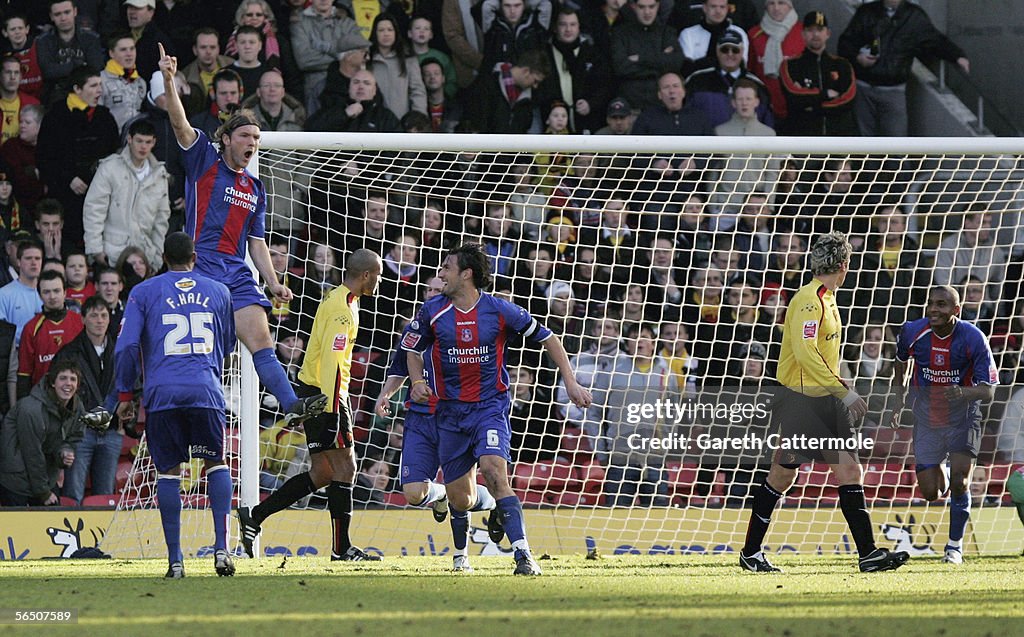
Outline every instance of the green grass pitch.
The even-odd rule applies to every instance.
[[[212,558],[186,561],[187,579],[175,581],[161,579],[167,563],[159,560],[75,560],[0,562],[0,606],[7,608],[76,608],[79,613],[78,625],[35,627],[0,625],[0,634],[188,636],[198,635],[243,636],[384,635],[389,637],[470,634],[489,637],[540,635],[748,635],[919,636],[1015,635],[1024,633],[1024,557],[973,557],[957,569],[940,563],[937,558],[919,558],[894,573],[859,574],[851,558],[781,556],[774,561],[787,572],[768,575],[740,572],[734,556],[617,556],[588,561],[579,556],[540,560],[543,577],[513,578],[510,557],[474,558],[474,574],[452,574],[448,557],[395,557],[377,565],[335,564],[320,558],[237,560],[238,574],[230,579],[213,575]]]

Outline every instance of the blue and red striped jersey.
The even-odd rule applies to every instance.
[[[143,404],[148,412],[190,407],[222,410],[226,407],[221,383],[225,356],[235,348],[235,326],[230,292],[223,284],[194,272],[170,271],[137,284],[129,295],[115,349],[115,388],[122,398],[131,394],[141,370],[143,377]]]
[[[401,339],[392,356],[391,362],[387,371],[387,377],[396,377],[405,378],[409,376],[408,365],[408,352],[401,348]],[[407,392],[404,404],[407,410],[430,415],[435,413],[438,400],[436,394],[432,394],[427,404],[415,402],[409,399]],[[426,380],[432,376],[432,359],[424,356],[424,368]],[[408,329],[403,332],[403,339]],[[409,384],[411,388],[412,379]]]
[[[524,308],[482,292],[478,302],[467,312],[460,311],[447,296],[440,295],[425,302],[405,333],[400,344],[402,349],[421,353],[430,358],[434,372],[428,380],[439,399],[466,402],[480,402],[507,392],[510,382],[506,364],[508,339],[520,335],[540,344],[552,335],[551,331],[539,324]]]
[[[186,219],[185,232],[193,238],[197,254],[219,253],[234,256],[241,260],[245,259],[248,237],[265,239],[266,192],[263,183],[246,169],[237,172],[229,168],[206,134],[196,128],[198,137],[191,147],[182,150],[186,177]]]
[[[951,402],[944,397],[943,390],[950,385],[970,387],[983,384],[998,385],[998,372],[986,338],[976,326],[958,319],[952,332],[944,338],[935,335],[929,325],[928,317],[924,317],[904,324],[897,341],[897,359],[904,362],[913,360],[913,369],[909,391],[909,399],[918,422],[934,427],[956,426],[973,422],[980,417],[980,400],[966,402]]]

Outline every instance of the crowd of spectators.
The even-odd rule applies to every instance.
[[[57,0],[13,1],[3,3],[0,75],[0,241],[0,351],[11,351],[6,382],[0,384],[0,410],[8,415],[0,432],[0,500],[4,504],[48,504],[116,491],[115,469],[136,427],[115,422],[89,428],[81,415],[109,400],[116,330],[128,291],[163,267],[160,250],[165,234],[184,225],[182,156],[170,129],[157,64],[159,44],[180,61],[175,83],[194,126],[209,133],[239,107],[252,109],[264,130],[694,135],[828,135],[906,133],[868,125],[905,110],[903,88],[913,57],[934,54],[970,68],[964,53],[933,28],[921,8],[902,0],[866,3],[839,40],[839,57],[828,53],[828,17],[815,10],[800,19],[789,0],[681,1],[422,0],[414,3],[317,0]],[[554,461],[565,431],[580,432],[583,449],[607,470],[606,504],[665,504],[664,458],[621,447],[630,426],[613,396],[683,396],[710,387],[761,387],[772,375],[787,300],[807,278],[803,260],[812,235],[836,227],[854,238],[856,283],[840,302],[848,324],[860,326],[846,361],[851,383],[884,383],[893,329],[921,312],[922,291],[932,282],[959,286],[966,315],[990,333],[1007,381],[1019,368],[1024,335],[1024,302],[1020,302],[1021,259],[985,207],[971,208],[942,227],[939,246],[922,248],[922,232],[908,232],[907,211],[881,194],[870,160],[789,157],[731,160],[702,156],[641,156],[628,159],[546,153],[501,162],[472,153],[421,157],[353,156],[342,164],[295,151],[273,156],[260,168],[269,196],[268,239],[275,268],[297,298],[270,310],[279,359],[294,380],[317,303],[339,282],[345,254],[365,246],[385,259],[380,295],[364,299],[353,398],[372,401],[394,341],[437,271],[444,249],[466,240],[481,241],[491,256],[499,293],[523,305],[561,336],[579,374],[598,392],[592,409],[565,408],[554,368],[516,349],[512,360],[514,461]],[[359,410],[363,500],[378,504],[395,483],[402,421],[378,422]],[[261,410],[262,488],[273,489],[302,466],[301,428],[286,425],[272,396]],[[998,440],[1021,438],[1007,427]]]

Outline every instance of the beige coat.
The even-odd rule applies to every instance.
[[[168,229],[170,210],[168,195],[169,176],[165,166],[151,155],[148,159],[151,171],[140,183],[131,164],[128,146],[122,150],[101,160],[85,198],[83,214],[85,246],[87,254],[105,253],[109,264],[113,264],[124,249],[130,245],[141,247],[154,269],[161,268],[163,242]]]

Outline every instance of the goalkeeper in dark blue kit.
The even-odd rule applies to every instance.
[[[236,570],[226,547],[233,484],[228,466],[224,463],[225,403],[221,380],[225,355],[235,347],[235,330],[230,291],[223,284],[192,272],[196,257],[192,239],[183,232],[170,233],[164,242],[164,259],[170,271],[136,285],[129,297],[115,351],[118,400],[117,415],[124,420],[133,416],[133,389],[141,371],[144,379],[142,403],[147,413],[146,433],[149,452],[158,471],[157,495],[169,561],[167,579],[185,577],[180,541],[180,465],[192,457],[204,459],[210,501],[214,519],[214,564],[218,576],[232,576]]]

